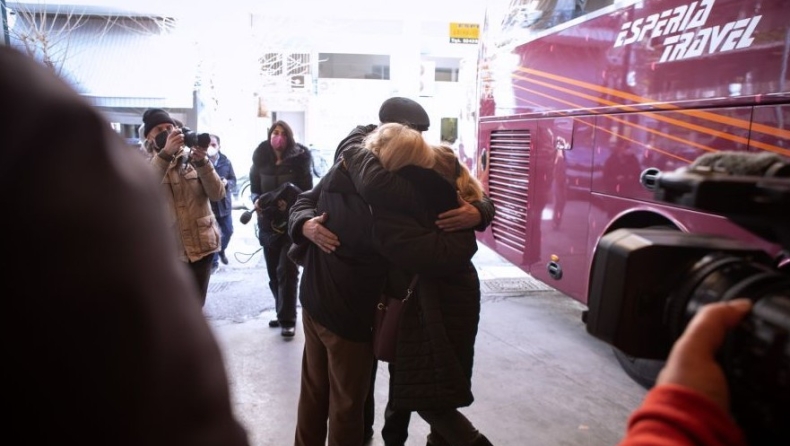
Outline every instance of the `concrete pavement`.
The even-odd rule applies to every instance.
[[[483,301],[476,352],[473,386],[476,402],[462,411],[496,446],[614,445],[621,438],[628,415],[640,403],[645,391],[627,377],[615,360],[610,347],[587,334],[580,317],[584,306],[547,286],[532,280],[520,270],[481,244],[474,261],[482,281]],[[261,446],[293,444],[303,341],[300,321],[295,338],[282,338],[278,329],[269,328],[267,322],[273,315],[274,300],[268,290],[264,263],[259,252],[249,257],[258,247],[253,225],[242,226],[235,217],[236,231],[228,251],[231,262],[212,277],[205,313],[223,350],[230,379],[235,411],[248,430],[251,445]],[[376,432],[372,445],[383,445],[379,432],[387,393],[388,374],[386,364],[381,363],[376,384]],[[424,445],[429,426],[415,414],[412,419],[408,445]]]

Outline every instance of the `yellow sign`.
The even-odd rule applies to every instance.
[[[456,43],[477,44],[479,37],[479,24],[463,23],[450,23],[449,33],[450,43]]]

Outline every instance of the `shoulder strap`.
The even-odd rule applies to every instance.
[[[413,293],[418,280],[419,276],[418,274],[415,274],[412,279],[406,291],[406,295],[404,299],[403,300],[404,302],[409,299],[412,295]]]

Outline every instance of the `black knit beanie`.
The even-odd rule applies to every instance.
[[[145,110],[143,115],[144,133],[143,137],[147,137],[150,131],[158,125],[165,123],[171,124],[175,126],[175,122],[166,111],[156,108]]]
[[[430,124],[430,120],[426,111],[420,104],[413,100],[403,97],[392,97],[383,102],[379,111],[379,118],[381,123],[399,123],[410,127],[419,131],[427,131]]]

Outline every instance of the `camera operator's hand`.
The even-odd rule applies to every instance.
[[[166,140],[165,146],[162,150],[168,155],[172,156],[176,154],[180,148],[184,145],[184,137],[181,131],[177,129],[170,132]]]
[[[656,384],[675,384],[686,387],[701,393],[709,398],[725,411],[729,411],[729,395],[725,375],[715,356],[723,342],[727,331],[735,327],[751,310],[752,302],[748,299],[736,299],[731,301],[713,303],[703,306],[692,319],[682,335],[674,344],[664,369],[660,372]]]
[[[340,244],[338,237],[332,232],[327,229],[323,224],[329,216],[325,212],[319,216],[310,219],[305,222],[302,228],[302,235],[317,245],[320,249],[326,253],[332,253]]]

